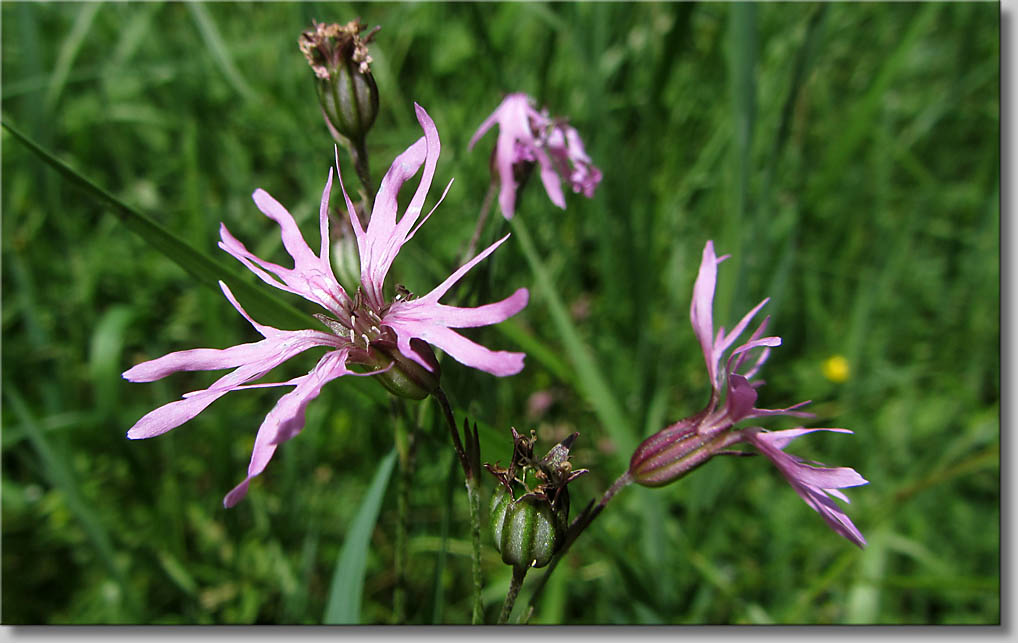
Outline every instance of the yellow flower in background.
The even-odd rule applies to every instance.
[[[841,383],[846,381],[850,376],[850,367],[848,362],[844,356],[837,354],[825,360],[822,365],[822,371],[824,376],[829,380],[836,383]]]

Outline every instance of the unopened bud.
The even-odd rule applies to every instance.
[[[377,114],[379,105],[378,89],[370,70],[371,59],[367,46],[379,27],[374,28],[362,36],[365,26],[356,19],[344,25],[319,23],[314,23],[313,28],[303,32],[298,41],[300,49],[307,59],[316,77],[316,89],[326,122],[335,138],[342,137],[351,141],[357,146],[361,145]]]
[[[441,374],[438,362],[430,346],[422,340],[415,338],[411,340],[411,349],[423,358],[433,369],[428,370],[415,361],[404,356],[395,344],[387,341],[377,341],[371,343],[371,354],[374,360],[371,366],[373,370],[384,371],[373,376],[388,390],[395,395],[416,400],[424,399],[438,388]]]
[[[632,481],[647,487],[663,486],[680,478],[699,466],[728,446],[741,440],[740,434],[730,432],[706,434],[699,433],[697,423],[689,420],[683,420],[656,433],[639,445],[631,458],[629,472]]]

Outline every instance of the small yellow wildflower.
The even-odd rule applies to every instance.
[[[841,383],[846,381],[850,376],[850,367],[848,362],[844,356],[836,353],[824,361],[822,365],[822,371],[824,376],[829,380],[836,383]]]

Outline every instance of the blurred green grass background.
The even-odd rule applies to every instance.
[[[812,398],[816,426],[848,426],[856,435],[816,435],[794,444],[797,455],[858,469],[872,484],[851,491],[850,515],[871,543],[861,552],[831,532],[763,458],[716,459],[676,485],[623,490],[559,566],[533,619],[540,623],[789,623],[974,624],[1000,621],[999,294],[999,7],[996,3],[702,4],[2,4],[3,116],[86,175],[213,256],[220,220],[262,257],[280,258],[279,235],[249,199],[256,186],[268,190],[295,214],[311,240],[332,148],[296,38],[314,20],[381,24],[372,52],[382,107],[369,141],[375,177],[419,134],[411,102],[421,103],[436,121],[444,145],[435,183],[457,179],[443,205],[400,256],[390,280],[424,293],[451,271],[473,228],[487,184],[491,134],[470,154],[466,141],[507,92],[524,90],[577,127],[605,178],[592,200],[569,194],[566,212],[551,206],[536,183],[524,192],[517,215],[523,219],[628,427],[604,427],[514,238],[493,256],[479,297],[501,298],[520,286],[532,286],[532,304],[511,323],[471,335],[492,347],[529,350],[520,376],[500,380],[445,361],[445,387],[482,430],[483,460],[509,459],[508,428],[535,429],[546,446],[578,429],[573,464],[593,470],[574,485],[573,507],[600,493],[625,467],[618,436],[633,442],[703,407],[709,390],[687,310],[700,252],[707,239],[733,257],[721,266],[715,323],[729,325],[766,295],[772,330],[785,340],[764,368],[760,404],[773,408]],[[227,512],[220,499],[243,476],[257,426],[280,392],[258,389],[228,395],[193,421],[155,440],[131,442],[123,434],[143,413],[213,381],[212,373],[179,374],[155,384],[128,384],[119,374],[135,363],[175,350],[250,342],[254,333],[217,292],[202,287],[4,133],[2,179],[3,252],[2,615],[3,623],[321,623],[335,564],[361,499],[393,441],[394,411],[374,385],[337,381],[309,409],[304,433],[286,445],[240,506]],[[465,495],[444,430],[428,406],[410,501],[408,623],[469,622],[470,563]],[[360,622],[387,623],[392,617],[395,484],[389,485],[367,555]],[[485,536],[486,618],[496,616],[510,576]],[[843,354],[852,371],[842,384],[824,378],[822,363]],[[550,391],[555,403],[540,415],[527,414],[528,399]],[[307,357],[289,365],[291,376],[315,363]]]

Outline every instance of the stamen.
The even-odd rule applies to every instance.
[[[342,337],[347,333],[348,329],[338,321],[331,318],[323,314],[315,313],[312,315],[330,329],[335,335]]]

